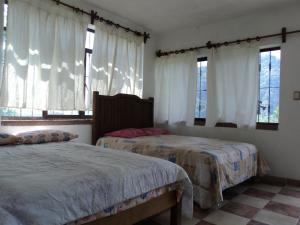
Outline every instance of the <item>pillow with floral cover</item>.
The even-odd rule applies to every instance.
[[[14,145],[19,144],[20,140],[20,138],[14,135],[9,134],[5,133],[1,133],[0,131],[0,146],[5,145]]]
[[[56,130],[39,130],[37,131],[31,131],[18,134],[17,137],[20,137],[22,141],[20,142],[23,144],[40,144],[52,142],[64,142],[69,141],[73,139],[78,138],[78,135],[67,132]]]

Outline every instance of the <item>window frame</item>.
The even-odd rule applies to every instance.
[[[257,122],[256,125],[256,129],[267,130],[278,130],[279,126],[279,121],[278,123],[262,122]],[[206,118],[195,118],[194,121],[194,125],[197,126],[205,126],[206,122]],[[233,123],[218,123],[214,126],[217,127],[236,128],[237,128],[237,125]],[[262,48],[259,53],[272,51],[281,50],[281,46],[275,46],[277,47]],[[203,61],[203,59],[208,58],[206,57],[199,57],[196,62]],[[259,71],[260,73],[261,65],[261,60],[259,63]],[[259,73],[259,77],[260,79],[260,75]],[[279,89],[280,91],[280,86]],[[269,88],[270,90],[270,87]]]
[[[27,117],[19,116],[2,116],[1,119],[1,125],[23,126],[28,125],[45,125],[70,124],[87,124],[91,123],[92,116],[90,115],[86,115],[85,111],[78,111],[78,115],[49,115],[48,111],[42,111],[42,116],[40,117],[31,117],[25,116]],[[86,55],[87,53],[92,54],[93,50],[88,48],[85,48],[84,70],[84,76],[85,80],[84,85],[84,96],[86,92],[86,76],[87,78],[86,70],[87,72],[86,65]],[[87,32],[90,32],[95,33],[95,30],[91,29],[92,28],[87,28]],[[4,5],[8,5],[8,0],[4,0]],[[4,31],[6,31],[8,27],[4,26]]]

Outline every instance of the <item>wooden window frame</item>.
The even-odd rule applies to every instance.
[[[279,126],[279,123],[273,123],[257,122],[256,125],[256,129],[263,130],[278,130]],[[233,123],[218,123],[214,126],[217,127],[236,128],[237,128],[237,125]],[[194,123],[195,126],[205,126],[206,122],[206,118],[195,118]],[[274,51],[277,50],[281,50],[281,47],[272,47],[270,48],[264,48],[260,50],[260,54],[262,52]],[[207,59],[206,57],[201,57],[199,58],[198,58],[197,62]]]

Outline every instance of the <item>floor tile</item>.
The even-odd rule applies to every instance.
[[[193,216],[196,218],[201,220],[202,219],[209,215],[210,212],[211,214],[211,211],[209,210],[205,210],[201,209],[199,205],[195,204],[194,205],[194,212]]]
[[[246,225],[269,225],[267,224],[256,221],[253,220],[251,221]]]
[[[168,212],[161,214],[152,218],[153,221],[162,225],[165,225],[170,224],[170,213],[168,210]],[[200,220],[195,218],[190,219],[183,216],[182,217],[182,225],[194,225],[201,221]]]
[[[264,209],[272,211],[278,213],[288,216],[290,216],[299,219],[300,217],[300,208],[293,206],[292,206],[285,204],[280,203],[271,201],[266,205]]]
[[[278,194],[271,200],[274,201],[285,204],[291,205],[296,207],[300,207],[300,199],[298,198],[293,197],[285,195]]]
[[[210,222],[210,223],[218,225],[247,225],[247,224],[250,220],[246,218],[242,217],[229,213],[219,210],[217,210],[205,218],[204,217],[204,221]]]
[[[197,225],[216,225],[205,221],[202,221],[196,224]]]
[[[247,195],[242,194],[232,199],[233,202],[236,202],[248,205],[254,207],[259,208],[263,208],[269,201],[270,200],[261,199],[263,198],[258,198]]]
[[[246,190],[243,194],[249,195],[250,196],[264,199],[269,200],[270,200],[277,194],[265,191],[252,188],[250,188]]]
[[[279,193],[285,195],[293,197],[300,198],[300,191],[292,190],[287,188],[283,188]]]
[[[251,219],[252,218],[256,215],[259,210],[259,209],[254,207],[243,204],[238,203],[234,202],[231,202],[225,205],[225,206],[220,209],[223,211],[224,211],[237,215]]]
[[[298,219],[280,214],[276,213],[266,210],[261,210],[261,211],[257,213],[255,217],[253,219],[256,221],[272,225],[297,225],[298,221]]]
[[[252,187],[256,189],[257,189],[273,193],[279,193],[282,189],[282,187],[278,186],[271,185],[265,184],[255,184],[250,187]]]
[[[300,193],[300,187],[296,186],[287,185],[286,188],[292,190],[299,191]]]

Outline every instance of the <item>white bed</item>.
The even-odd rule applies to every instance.
[[[57,143],[27,145],[23,145],[0,147],[0,217],[1,225],[63,225],[99,212],[158,188],[175,183],[180,182],[183,188],[183,213],[191,217],[192,210],[192,186],[184,170],[180,167],[167,161],[131,153],[114,150],[101,150],[97,147],[73,142]]]

